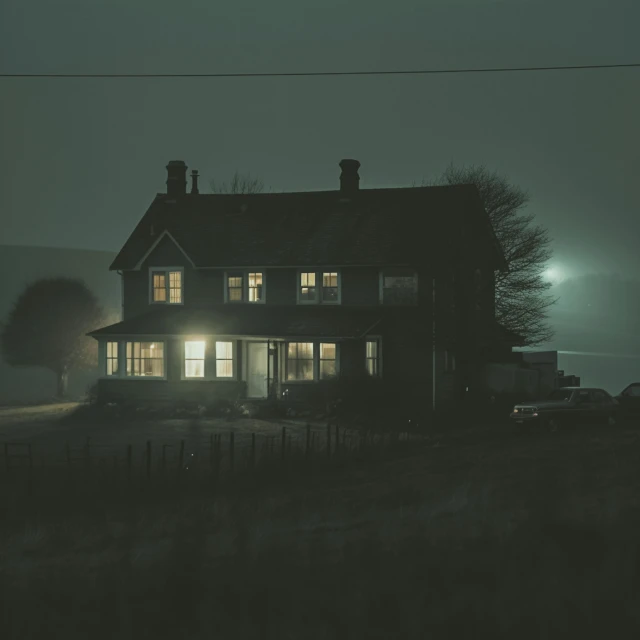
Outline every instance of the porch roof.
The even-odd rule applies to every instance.
[[[381,310],[357,309],[345,307],[301,306],[238,305],[226,305],[215,310],[191,309],[171,307],[155,309],[147,313],[91,332],[86,334],[95,338],[114,336],[176,336],[199,335],[241,336],[273,338],[309,337],[346,338],[358,338],[379,331],[382,319]]]

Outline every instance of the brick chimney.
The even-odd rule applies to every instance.
[[[359,177],[358,170],[360,166],[360,162],[358,160],[350,159],[344,159],[340,161],[339,165],[342,171],[340,177],[340,190],[344,196],[351,196],[359,190]]]
[[[186,176],[187,166],[184,161],[178,160],[171,160],[167,166],[167,195],[172,196],[178,196],[185,195],[187,183]]]
[[[198,183],[198,179],[199,175],[197,170],[192,170],[191,174],[192,182],[191,190],[191,194],[199,194]]]

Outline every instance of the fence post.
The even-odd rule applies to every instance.
[[[210,434],[210,440],[209,445],[210,443],[209,459],[210,467],[213,471],[214,465],[214,434]]]
[[[255,433],[251,433],[251,441],[250,460],[251,470],[255,469],[256,459],[256,437]]]
[[[5,468],[8,473],[9,471],[9,447],[8,443],[4,443],[4,448]]]
[[[69,443],[70,442],[66,441],[65,446],[65,451],[68,469],[71,470],[71,463],[70,448]],[[9,445],[5,445],[5,453],[7,450],[7,446]],[[7,462],[8,464],[8,460],[7,458]]]
[[[339,451],[339,426],[337,422],[336,421],[335,428],[335,445],[334,449],[336,454],[337,455]]]
[[[233,473],[234,471],[234,464],[235,438],[235,434],[232,430],[230,433],[230,472]]]
[[[305,456],[308,458],[310,454],[311,428],[311,427],[309,423],[307,423],[306,428],[306,445]]]
[[[147,478],[149,481],[151,474],[151,442],[152,441],[148,440],[146,446],[146,470]]]
[[[330,423],[327,423],[327,457],[330,458],[331,454],[331,427]]]

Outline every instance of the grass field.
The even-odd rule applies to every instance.
[[[83,638],[496,638],[640,638],[640,430],[599,428],[561,433],[516,433],[502,426],[433,433],[422,442],[322,464],[293,460],[288,468],[265,467],[250,475],[240,473],[215,486],[207,475],[179,484],[156,481],[125,486],[106,475],[82,482],[53,474],[43,491],[27,498],[1,491],[0,568],[3,637],[11,639],[48,637]],[[22,416],[25,434],[55,440],[59,416],[36,412],[32,419]],[[60,439],[70,436],[61,425]],[[12,478],[4,474],[5,490]]]

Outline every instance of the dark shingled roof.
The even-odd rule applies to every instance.
[[[277,338],[294,336],[300,337],[357,338],[379,329],[384,310],[358,309],[335,306],[278,306],[237,304],[221,306],[213,310],[193,309],[170,307],[160,309],[99,329],[88,334],[94,337],[106,336],[167,335],[198,335],[253,336]]]
[[[217,194],[188,194],[176,197],[158,194],[110,267],[114,270],[134,269],[164,230],[168,230],[197,267],[336,265],[381,265],[408,264],[461,249],[461,230],[464,226],[472,238],[484,238],[495,259],[496,268],[504,267],[504,258],[474,185],[359,190],[348,202],[340,191],[239,195]]]

